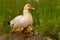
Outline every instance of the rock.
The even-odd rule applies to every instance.
[[[38,35],[31,35],[27,34],[29,35],[22,33],[13,33],[12,36],[12,40],[43,40],[43,37],[42,37]]]
[[[32,36],[26,39],[27,40],[43,40],[43,38],[42,37],[38,35],[33,35],[35,36]]]

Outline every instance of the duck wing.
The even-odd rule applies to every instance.
[[[16,17],[10,21],[10,26],[14,26],[15,23],[16,25],[18,21],[21,17],[22,19],[22,15],[20,15]]]

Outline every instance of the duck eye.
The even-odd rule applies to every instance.
[[[32,8],[32,5],[28,5],[29,8]]]

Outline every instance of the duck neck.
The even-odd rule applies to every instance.
[[[25,16],[30,15],[30,13],[28,9],[24,9],[23,11],[23,15],[27,15]]]

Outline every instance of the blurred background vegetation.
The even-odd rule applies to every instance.
[[[37,29],[38,30],[40,35],[45,36],[47,36],[53,38],[55,40],[60,40],[60,35],[59,37],[60,33],[60,0],[0,0],[0,35],[7,34],[5,33],[10,33],[11,32],[10,29],[11,29],[7,22],[8,22],[18,15],[22,14],[23,9],[24,5],[28,3],[34,5],[32,6],[36,9],[34,10],[30,10],[30,11],[32,15],[34,20],[34,24],[33,25],[34,30]]]

